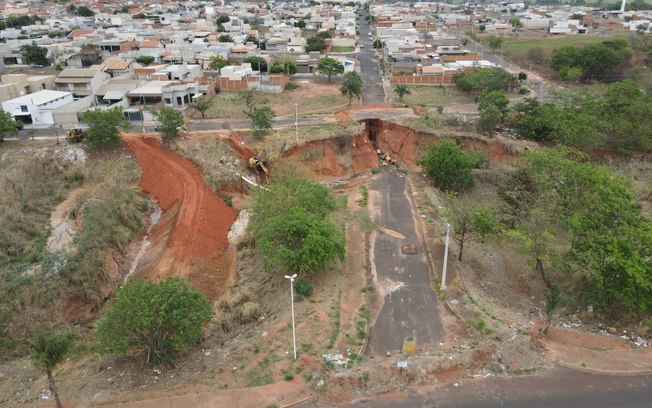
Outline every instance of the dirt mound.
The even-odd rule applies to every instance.
[[[146,270],[137,272],[154,280],[172,276],[180,276],[188,278],[193,286],[209,297],[215,297],[222,293],[233,277],[232,264],[233,255],[227,252],[228,243],[227,234],[236,217],[236,212],[213,194],[204,181],[200,170],[190,162],[162,147],[156,139],[127,136],[125,141],[142,169],[141,188],[155,197],[164,212],[171,209],[178,203],[178,211],[161,257]],[[154,231],[151,236],[155,237],[161,234]]]

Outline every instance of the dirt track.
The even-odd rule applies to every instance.
[[[208,296],[214,297],[222,293],[232,278],[231,255],[227,253],[227,234],[237,215],[234,209],[226,206],[222,199],[215,196],[204,181],[200,170],[187,160],[162,147],[157,139],[149,137],[144,138],[131,134],[124,137],[126,144],[133,153],[142,170],[141,189],[155,197],[164,212],[171,210],[178,204],[178,213],[175,219],[170,223],[171,231],[160,258],[145,271],[140,272],[155,280],[170,276],[182,276],[188,278],[193,286]]]

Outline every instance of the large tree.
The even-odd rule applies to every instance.
[[[34,41],[32,44],[27,44],[22,46],[21,49],[28,63],[40,65],[45,66],[49,64],[49,61],[47,57],[48,52],[46,48],[38,46]]]
[[[107,110],[95,109],[87,111],[83,115],[83,120],[90,125],[85,134],[84,142],[91,148],[95,148],[119,145],[121,142],[119,131],[121,129],[125,130],[130,128],[130,123],[125,117],[121,107],[117,106]]]
[[[37,329],[30,347],[30,355],[32,363],[38,368],[44,371],[47,375],[49,388],[53,395],[55,402],[57,408],[62,407],[54,379],[53,371],[56,366],[63,361],[72,345],[72,340],[70,335],[66,334],[56,334],[48,336],[43,329]]]
[[[425,157],[417,163],[423,166],[427,173],[434,181],[436,186],[444,191],[460,191],[472,186],[474,182],[473,173],[474,161],[471,157],[467,156],[455,142],[450,140],[441,140],[431,145]]]
[[[209,68],[213,70],[219,70],[224,67],[229,65],[229,61],[221,56],[218,55],[211,58],[211,60],[209,64]]]
[[[247,57],[242,60],[243,63],[250,63],[253,69],[262,72],[267,72],[267,61],[265,58],[256,56],[249,56],[251,57]]]
[[[322,270],[336,259],[343,259],[345,242],[343,234],[327,217],[337,207],[331,192],[327,187],[285,174],[272,177],[265,190],[259,189],[254,194],[251,219],[249,230],[256,239],[256,246],[263,256],[267,269],[286,273],[313,274]]]
[[[259,137],[263,136],[267,134],[272,130],[273,126],[273,121],[275,114],[271,107],[267,105],[260,105],[253,107],[252,111],[246,113],[247,117],[252,121],[251,128],[252,133],[255,137]]]
[[[362,95],[362,88],[363,84],[360,75],[356,72],[347,72],[345,76],[344,80],[340,88],[342,95],[348,97],[349,101],[349,106],[351,106],[352,98],[356,96],[359,100]]]
[[[207,110],[211,108],[212,104],[212,101],[207,99],[198,99],[190,104],[189,106],[194,109],[198,111],[201,115],[203,120],[204,117],[205,119],[205,114]]]
[[[323,58],[319,59],[317,66],[315,70],[318,74],[327,76],[330,83],[330,81],[332,76],[340,74],[343,72],[343,67],[341,62],[336,59],[328,57]]]
[[[514,88],[518,82],[515,76],[500,68],[483,68],[458,73],[454,75],[454,81],[461,90],[471,92],[508,91]]]
[[[0,142],[3,141],[6,134],[16,135],[18,131],[17,122],[13,119],[12,115],[6,112],[2,111],[0,114]]]
[[[97,337],[103,351],[126,354],[133,350],[139,351],[146,355],[146,362],[153,363],[173,360],[179,352],[184,351],[187,347],[200,341],[203,326],[210,321],[213,312],[207,299],[179,278],[162,280],[158,285],[141,279],[130,280],[119,290],[115,303],[108,308],[97,328]]]
[[[153,112],[157,124],[157,128],[160,133],[163,144],[167,144],[179,136],[185,125],[185,120],[182,112],[170,107],[164,107],[159,110]]]
[[[469,239],[475,239],[483,242],[486,236],[493,234],[499,231],[499,224],[493,210],[487,207],[478,207],[469,199],[465,197],[459,197],[454,194],[450,193],[446,195],[447,208],[446,213],[447,217],[453,228],[452,237],[459,247],[458,257],[458,261],[462,262],[464,248]]]

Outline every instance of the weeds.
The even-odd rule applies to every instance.
[[[358,205],[363,208],[366,208],[368,203],[368,190],[366,186],[364,185],[360,185],[359,188],[362,196],[357,202]]]

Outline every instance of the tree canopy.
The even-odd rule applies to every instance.
[[[2,111],[0,114],[0,142],[3,141],[6,134],[16,135],[18,131],[17,124],[13,117],[10,113]]]
[[[328,215],[336,209],[336,203],[328,187],[286,174],[272,177],[265,190],[259,189],[254,192],[250,224],[249,228],[256,240],[256,246],[263,256],[267,270],[285,273],[297,273],[308,276],[324,269],[335,259],[343,259],[345,241],[343,233],[328,219]]]
[[[123,114],[121,107],[117,106],[107,110],[94,109],[88,111],[83,114],[83,120],[90,125],[85,134],[84,142],[90,147],[95,148],[119,145],[121,141],[119,129],[126,129],[130,128],[130,124]]]
[[[329,57],[324,57],[319,60],[317,66],[315,70],[318,74],[327,76],[329,81],[333,75],[337,75],[343,72],[343,67],[341,62],[336,59]]]
[[[550,63],[551,68],[561,73],[564,69],[575,68],[581,70],[581,80],[585,81],[592,80],[607,80],[633,56],[627,47],[628,44],[626,40],[615,39],[596,44],[587,45],[583,47],[565,46],[555,50]]]
[[[508,91],[517,86],[517,79],[511,74],[500,68],[482,68],[461,72],[454,75],[454,81],[461,90],[469,92],[500,91]]]
[[[349,107],[351,104],[353,97],[361,98],[362,94],[362,88],[363,84],[360,75],[356,72],[347,72],[345,76],[344,80],[340,88],[342,95],[348,97],[349,101]]]
[[[200,341],[203,326],[210,321],[212,313],[211,305],[206,298],[179,278],[162,280],[158,285],[142,279],[129,280],[118,292],[115,303],[109,307],[97,327],[97,338],[103,351],[125,354],[134,349],[146,355],[148,364],[173,360],[179,352],[183,351],[189,346]]]
[[[72,339],[70,335],[66,333],[59,333],[48,336],[42,328],[36,329],[36,331],[30,347],[30,357],[33,364],[38,368],[46,372],[48,379],[49,387],[54,397],[56,406],[58,408],[62,407],[52,372],[55,367],[64,360],[72,345]]]
[[[308,38],[307,39],[305,48],[306,52],[321,51],[323,50],[327,47],[323,38],[318,36],[313,36]]]
[[[155,57],[148,55],[140,55],[136,57],[135,61],[139,63],[139,64],[148,65],[152,64],[155,61]]]
[[[249,56],[251,57],[247,57],[242,60],[243,63],[250,63],[253,69],[262,72],[267,72],[267,61],[265,58],[256,56]]]
[[[228,65],[229,65],[229,61],[221,56],[218,55],[211,58],[211,60],[209,64],[210,69],[215,70],[219,70],[224,67]]]
[[[475,160],[471,157],[463,152],[459,146],[453,141],[449,140],[441,140],[431,145],[425,157],[417,163],[423,166],[429,176],[433,178],[436,186],[442,190],[447,191],[460,191],[472,186],[474,184],[473,169],[475,165]]]
[[[49,61],[47,57],[48,52],[46,48],[38,46],[34,41],[32,44],[27,44],[22,46],[21,49],[28,63],[32,64],[36,64],[45,66],[49,64]]]
[[[163,143],[166,144],[178,137],[185,124],[185,120],[182,112],[170,107],[164,107],[159,110],[153,112],[157,125],[157,130],[160,132]]]

